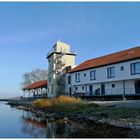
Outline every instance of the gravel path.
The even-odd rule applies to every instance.
[[[119,107],[132,108],[140,108],[140,100],[124,100],[120,101],[92,101],[92,103],[94,103],[104,106],[112,106]]]

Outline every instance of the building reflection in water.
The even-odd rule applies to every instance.
[[[64,123],[64,122],[59,120],[59,121],[50,122],[46,119],[47,120],[43,120],[40,118],[38,118],[33,114],[31,112],[23,111],[22,117],[21,121],[22,120],[23,127],[22,128],[22,132],[27,134],[31,137],[36,138],[53,138],[68,137],[69,132],[70,134],[70,129],[69,124]]]
[[[45,138],[46,136],[46,127],[47,127],[45,122],[42,122],[40,118],[35,117],[31,112],[23,111],[22,118],[21,120],[23,125],[22,130],[22,132],[27,134],[31,137],[36,138]]]
[[[87,124],[75,123],[77,122],[66,123],[62,120],[52,121],[54,122],[49,122],[47,119],[43,120],[42,119],[37,117],[33,114],[30,112],[23,111],[22,117],[21,121],[23,125],[22,130],[22,132],[29,135],[29,137],[38,138],[128,138],[134,136],[132,135],[136,136],[138,134],[132,134],[135,133],[131,131],[126,129],[120,128],[111,127],[107,125],[101,125]],[[137,137],[139,137],[138,135]]]

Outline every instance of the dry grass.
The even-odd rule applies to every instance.
[[[58,97],[53,99],[40,99],[33,102],[33,106],[39,108],[44,108],[60,105],[73,104],[77,104],[82,103],[82,100],[79,98],[78,98],[67,96],[62,95]]]
[[[66,104],[71,104],[80,103],[83,101],[79,98],[78,98],[67,96],[62,95],[54,99],[52,99],[53,104],[55,105]]]
[[[33,106],[39,108],[51,107],[52,105],[51,101],[47,99],[39,99],[33,102]]]

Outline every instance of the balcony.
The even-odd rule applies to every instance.
[[[64,51],[60,51],[56,53],[58,53],[62,53],[63,55],[66,54],[70,54],[77,55],[76,51],[73,50],[68,53]],[[51,50],[47,53],[47,58],[53,53],[55,53],[57,52],[53,50],[53,49]]]
[[[49,55],[55,51],[52,49],[47,53],[47,59]]]

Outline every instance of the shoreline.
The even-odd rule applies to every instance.
[[[50,121],[54,121],[60,119],[64,120],[65,121],[76,121],[82,123],[92,123],[96,125],[108,125],[112,127],[122,128],[127,129],[136,130],[140,130],[140,124],[135,123],[130,121],[131,122],[126,122],[126,121],[122,119],[122,120],[118,118],[117,120],[113,118],[109,117],[105,118],[103,113],[101,118],[95,117],[97,116],[92,116],[84,115],[79,113],[75,114],[72,111],[71,114],[67,114],[64,112],[48,112],[44,111],[41,109],[36,109],[32,107],[31,106],[31,101],[22,101],[16,100],[18,101],[9,101],[7,104],[21,110],[29,111],[34,114],[36,114],[34,115],[43,119],[48,119]]]

